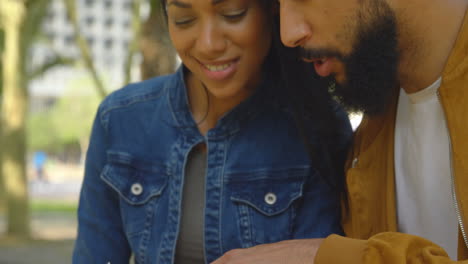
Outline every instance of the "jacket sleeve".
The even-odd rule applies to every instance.
[[[327,238],[320,247],[315,260],[315,264],[339,264],[343,263],[350,264],[404,264],[408,263],[415,264],[435,264],[458,263],[468,264],[468,260],[462,261],[451,261],[444,249],[429,241],[423,238],[407,234],[392,232],[386,232],[375,235],[367,240],[361,240],[332,235]]]
[[[85,173],[81,191],[78,212],[78,234],[73,255],[73,264],[79,264],[100,263],[104,264],[111,263],[109,264],[129,263],[131,251],[123,230],[123,225],[119,207],[119,199],[118,194],[109,187],[100,177],[101,172],[105,166],[106,158],[107,139],[102,121],[98,110],[93,126],[88,152],[86,156]]]

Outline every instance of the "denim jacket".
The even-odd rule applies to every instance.
[[[205,262],[210,263],[229,250],[289,239],[325,237],[332,233],[341,233],[339,201],[311,164],[290,112],[264,97],[264,93],[268,90],[268,82],[263,82],[255,94],[225,115],[204,137],[200,134],[189,110],[183,66],[174,74],[160,77],[128,86],[113,93],[104,100],[100,106],[94,123],[86,161],[85,174],[81,192],[78,214],[79,221],[78,234],[73,257],[73,264],[110,264],[126,263],[133,253],[138,264],[173,263],[180,221],[183,184],[188,153],[199,143],[205,143],[207,148],[207,166],[205,180],[204,235]],[[351,131],[347,117],[340,112],[343,117],[343,145],[351,137]]]

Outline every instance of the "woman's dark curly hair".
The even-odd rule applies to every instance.
[[[264,70],[271,79],[273,84],[278,84],[271,89],[275,97],[291,109],[301,138],[305,145],[312,163],[320,173],[322,180],[332,187],[338,196],[344,195],[344,164],[346,156],[347,142],[343,142],[343,130],[346,126],[345,121],[336,114],[338,106],[328,90],[329,85],[328,81],[322,79],[316,74],[312,64],[306,63],[299,59],[299,54],[297,49],[285,47],[281,42],[278,9],[278,2],[271,0],[259,0],[267,12],[272,12],[271,25],[273,29],[272,46],[264,64]],[[162,9],[167,19],[166,6],[166,0],[159,0],[162,5]]]

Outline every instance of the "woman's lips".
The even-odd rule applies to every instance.
[[[220,61],[210,62],[199,62],[203,71],[208,78],[213,80],[220,81],[227,79],[233,75],[237,70],[237,67],[239,59],[237,58],[238,59]]]

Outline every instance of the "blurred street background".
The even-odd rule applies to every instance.
[[[76,209],[82,177],[82,166],[70,164],[48,162],[44,170],[47,174],[47,178],[42,180],[37,179],[34,170],[30,169],[28,172],[28,185],[30,204],[30,239],[8,238],[5,235],[7,232],[7,222],[6,215],[4,211],[0,213],[0,234],[4,235],[0,240],[0,263],[10,264],[37,263],[71,263],[70,259],[72,251],[76,230],[77,223],[76,216]]]
[[[77,225],[76,213],[84,163],[92,122],[99,103],[106,95],[130,82],[138,81],[173,72],[179,62],[167,36],[165,20],[158,0],[0,0],[0,264],[57,264],[70,263]]]

